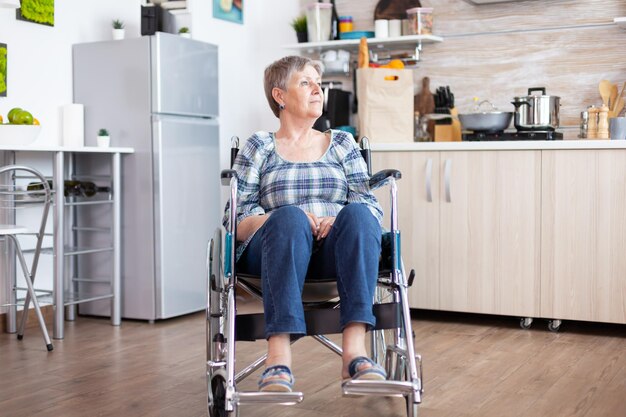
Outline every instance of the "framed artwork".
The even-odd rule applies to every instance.
[[[7,58],[8,60],[7,51],[7,44],[0,43],[0,97],[7,97]]]
[[[49,26],[54,26],[54,0],[20,0],[21,7],[16,10],[16,19]]]
[[[243,4],[244,0],[213,0],[213,17],[219,19],[230,21],[236,23],[243,24]]]

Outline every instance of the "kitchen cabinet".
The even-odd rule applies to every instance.
[[[542,253],[541,276],[541,316],[550,318],[621,323],[626,323],[626,187],[626,150],[622,149],[607,150],[576,150],[542,151],[542,230],[541,241]]]
[[[398,192],[398,222],[402,238],[402,256],[407,274],[413,268],[416,273],[413,285],[409,292],[409,303],[412,308],[439,309],[439,178],[434,170],[439,166],[439,152],[374,152],[372,156],[373,171],[388,168],[401,170],[402,178],[397,182]],[[390,228],[390,200],[388,186],[374,191],[385,213],[384,227]]]
[[[540,179],[541,155],[539,151],[442,151],[438,152],[374,152],[373,157],[374,170],[385,167],[393,167],[402,171],[403,179],[398,182],[399,196],[399,222],[402,233],[403,257],[407,269],[416,269],[416,277],[410,292],[410,307],[442,310],[535,317],[539,315],[539,294]],[[377,194],[382,203],[387,205],[386,198]]]
[[[444,310],[533,317],[539,314],[539,292],[540,180],[541,154],[537,151],[479,151],[475,152],[441,152],[440,247],[440,308]]]

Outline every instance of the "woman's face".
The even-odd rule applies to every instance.
[[[287,91],[282,91],[282,101],[278,101],[286,106],[283,112],[287,112],[293,115],[308,118],[318,119],[322,114],[323,108],[323,93],[321,87],[321,77],[313,66],[307,65],[302,71],[294,72],[291,76],[287,83]]]

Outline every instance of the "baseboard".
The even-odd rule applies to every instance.
[[[47,326],[49,327],[53,321],[54,315],[54,309],[52,305],[42,306],[41,311]],[[34,328],[38,328],[39,326],[35,311],[32,307],[28,312],[28,318],[26,326],[27,329]],[[2,313],[0,316],[0,332],[5,333],[7,328],[6,321],[7,313]],[[17,322],[18,327],[21,319],[22,311],[18,311],[17,316]]]

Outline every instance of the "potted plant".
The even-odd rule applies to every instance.
[[[110,145],[110,139],[109,132],[105,129],[103,128],[98,131],[97,142],[97,146],[100,147],[109,147]]]
[[[124,22],[118,19],[116,19],[112,21],[112,28],[113,39],[115,40],[119,40],[124,39],[125,33]]]
[[[186,38],[191,38],[191,36],[190,29],[187,27],[181,27],[178,32],[179,35]]]
[[[297,36],[298,43],[308,42],[307,23],[306,15],[300,15],[294,19],[291,23],[291,25],[295,31]]]

